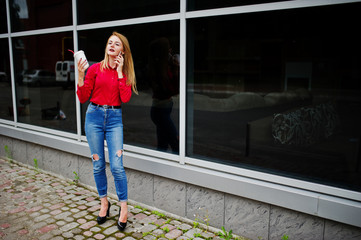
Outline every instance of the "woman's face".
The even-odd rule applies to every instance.
[[[121,41],[117,36],[113,35],[109,38],[106,50],[108,55],[111,56],[117,56],[120,52],[124,53],[123,46],[122,42]]]

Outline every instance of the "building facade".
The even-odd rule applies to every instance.
[[[84,50],[90,64],[103,60],[106,41],[113,31],[123,33],[129,40],[134,60],[139,95],[133,94],[131,101],[122,105],[124,128],[125,154],[124,160],[129,184],[129,199],[190,219],[208,214],[210,225],[219,228],[223,226],[237,234],[253,239],[280,239],[285,234],[294,239],[361,239],[361,147],[361,45],[359,13],[361,9],[361,1],[343,0],[296,0],[292,1],[260,0],[247,1],[221,0],[88,1],[80,0],[0,0],[0,153],[33,167],[35,157],[40,168],[68,178],[76,171],[82,183],[93,186],[92,164],[84,130],[84,120],[87,104],[80,104],[75,94],[77,73],[71,51]]]

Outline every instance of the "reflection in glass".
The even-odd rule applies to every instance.
[[[11,27],[12,31],[19,31],[32,30],[46,28],[65,26],[72,24],[72,0],[47,1],[15,0],[9,0],[11,23]]]
[[[8,40],[7,38],[5,39],[0,39],[0,118],[3,119],[9,120],[13,120],[13,105],[11,85],[10,67],[9,54]]]
[[[361,84],[360,58],[361,52],[360,37],[358,33],[358,13],[361,3],[322,7],[246,14],[198,19],[188,21],[187,66],[187,155],[193,157],[254,169],[335,185],[357,190],[361,190],[360,140],[361,132]],[[345,17],[336,19],[334,15],[341,15]],[[320,11],[323,17],[319,18]]]
[[[160,148],[158,142],[157,128],[151,117],[151,108],[155,101],[155,96],[153,92],[151,76],[150,72],[154,71],[159,72],[158,69],[162,69],[162,73],[166,75],[158,85],[163,89],[162,93],[166,98],[158,101],[164,100],[166,108],[166,113],[164,118],[156,116],[159,121],[166,119],[168,124],[172,124],[170,128],[171,132],[165,131],[165,133],[172,136],[178,135],[179,123],[179,103],[177,94],[177,90],[168,93],[167,86],[161,86],[165,80],[169,80],[168,75],[168,62],[165,66],[154,66],[152,61],[161,57],[152,50],[152,43],[162,38],[167,39],[169,45],[166,50],[165,55],[167,60],[170,53],[176,57],[179,52],[179,21],[169,21],[149,24],[140,24],[132,26],[122,26],[117,28],[107,29],[99,29],[79,32],[79,49],[83,49],[89,61],[100,62],[104,57],[104,46],[109,36],[114,31],[124,34],[129,40],[135,66],[137,85],[139,95],[133,94],[130,101],[122,105],[124,129],[124,142],[126,144],[164,151],[177,153],[179,148],[167,144],[167,148]],[[88,104],[82,104],[82,134],[84,134],[84,124],[86,108]],[[176,75],[178,73],[173,73],[176,78],[172,78],[173,88],[179,89],[179,80]],[[169,107],[173,104],[173,108]]]
[[[150,16],[154,15],[167,14],[179,12],[179,7],[180,5],[179,0],[157,0],[149,1],[145,0],[139,1],[124,1],[120,2],[117,0],[100,1],[94,0],[77,0],[78,18],[78,23],[81,24],[117,20],[131,18]]]
[[[147,77],[150,82],[151,88],[153,92],[153,98],[151,110],[151,119],[156,126],[157,138],[157,150],[167,151],[170,147],[173,153],[179,153],[179,138],[177,129],[171,117],[174,103],[172,97],[179,94],[179,54],[173,54],[168,38],[159,38],[150,43],[148,54],[149,59],[148,62],[148,68]]]
[[[6,3],[5,1],[1,1],[0,4],[0,33],[6,33],[8,32],[7,27],[7,20],[6,7]]]
[[[74,65],[72,53],[68,52],[67,49],[73,49],[73,41],[71,32],[67,33],[51,34],[25,37],[13,38],[14,68],[15,72],[16,92],[16,99],[18,107],[18,121],[24,123],[75,133],[77,131],[76,126],[75,96],[74,89],[74,68],[66,68],[58,69],[56,65],[63,64],[67,64]]]

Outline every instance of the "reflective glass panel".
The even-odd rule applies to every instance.
[[[18,108],[18,121],[24,123],[60,130],[68,132],[76,133],[76,114],[74,86],[74,68],[73,55],[66,49],[73,49],[73,41],[71,32],[66,33],[48,34],[33,36],[13,38],[14,65],[16,86],[16,97]],[[58,65],[67,65],[67,68],[61,70]]]
[[[214,8],[231,7],[249,5],[267,3],[269,3],[283,1],[285,0],[188,0],[187,3],[187,10],[190,11],[208,9]]]
[[[78,18],[78,23],[80,24],[91,23],[124,19],[156,15],[174,13],[179,11],[179,0],[156,0],[150,1],[146,0],[130,1],[108,0],[109,1],[86,0],[77,0]]]
[[[174,153],[178,153],[179,149],[178,138],[179,120],[179,99],[178,95],[179,87],[179,21],[170,21],[146,24],[140,24],[132,26],[122,26],[117,28],[107,29],[98,29],[79,32],[79,48],[84,50],[89,61],[100,62],[104,57],[104,52],[107,40],[111,35],[114,30],[121,33],[127,37],[130,44],[135,67],[137,85],[139,96],[133,93],[130,102],[122,104],[124,129],[124,143],[127,144]],[[82,129],[84,135],[84,121],[86,108],[88,104],[82,104]]]
[[[208,18],[192,19],[187,22],[187,155],[192,157],[314,181],[352,189],[361,190],[360,140],[361,132],[361,50],[359,30],[359,14],[361,3],[245,14]],[[335,15],[344,17],[335,19]]]
[[[6,38],[4,39],[0,39],[0,118],[9,120],[13,120],[13,105],[11,85],[10,65],[9,56],[9,48],[8,39]]]
[[[72,0],[56,0],[58,1],[39,0],[35,1],[31,0],[9,0],[11,21],[11,31],[22,31],[39,29],[72,25]]]
[[[0,4],[0,33],[7,33],[7,18],[6,7],[6,3],[5,1],[1,1]]]

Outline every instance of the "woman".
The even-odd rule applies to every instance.
[[[89,68],[85,77],[86,64],[86,60],[80,60],[78,64],[78,85],[77,94],[81,103],[85,103],[91,95],[90,103],[87,108],[85,124],[85,131],[90,149],[93,163],[93,169],[95,181],[99,196],[101,200],[101,206],[97,220],[98,224],[103,224],[109,215],[111,205],[107,198],[107,187],[106,166],[104,150],[104,138],[107,142],[110,167],[115,182],[116,192],[121,205],[117,225],[121,232],[125,229],[127,222],[127,180],[123,165],[123,129],[121,104],[129,101],[131,96],[132,90],[137,94],[134,68],[130,47],[126,37],[114,31],[107,42],[104,59],[99,63],[94,64]]]

